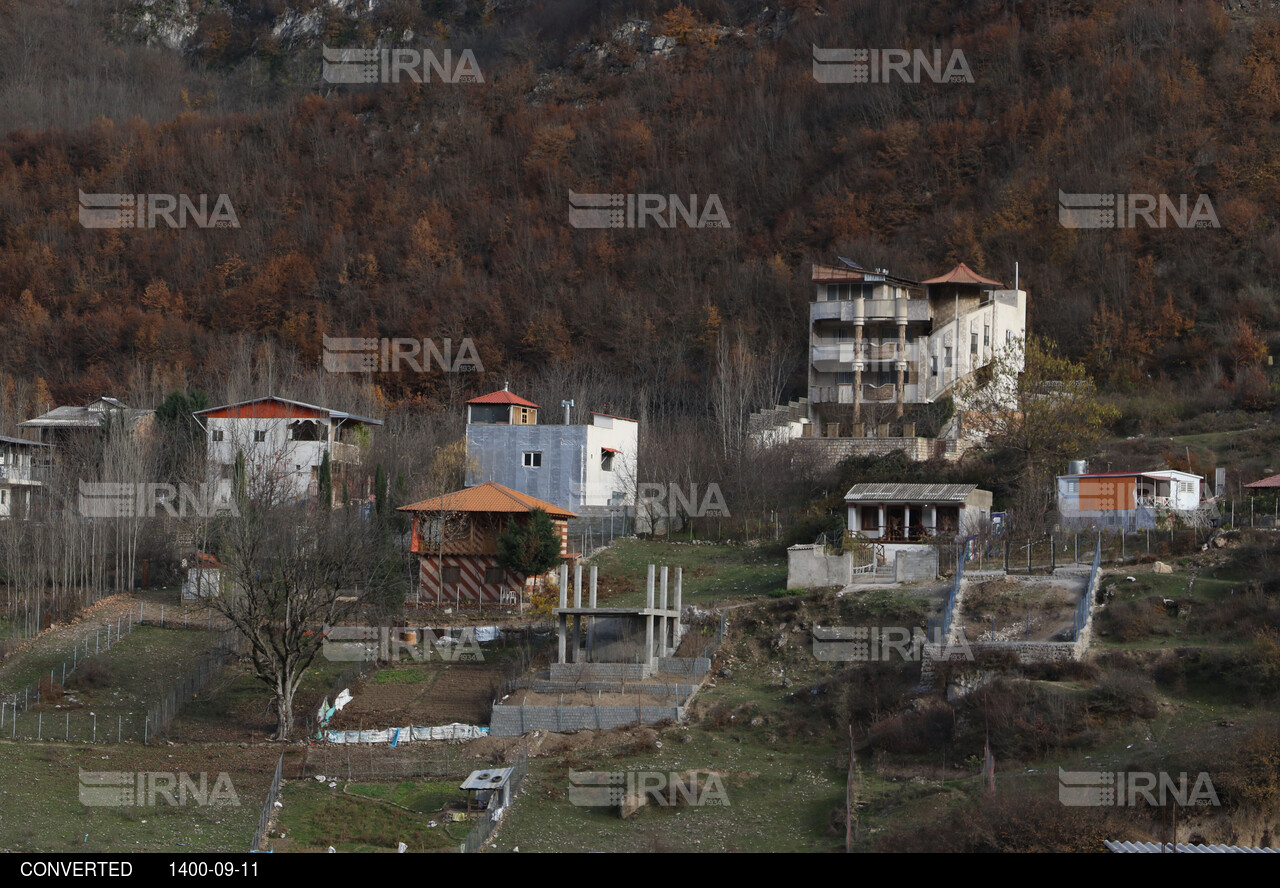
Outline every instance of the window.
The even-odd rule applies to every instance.
[[[948,368],[952,367],[952,348],[948,346],[949,347],[945,347],[945,354],[944,365]]]
[[[254,429],[254,443],[261,443],[266,441],[266,430],[260,429]]]
[[[935,377],[938,376],[938,359],[936,355],[932,355],[930,358],[931,376]]]
[[[1178,482],[1178,488],[1180,493],[1190,494],[1194,492],[1194,482]]]
[[[0,505],[7,504],[7,489],[0,489]]]
[[[447,566],[442,569],[442,580],[444,584],[458,584],[460,581],[460,567],[454,566]]]
[[[837,343],[845,343],[851,341],[850,331],[846,328],[839,328],[837,331]]]
[[[523,465],[526,467],[540,467],[542,452],[523,452]]]
[[[616,455],[614,452],[607,450],[603,450],[601,456],[601,471],[612,472],[614,468],[614,459]]]
[[[1012,330],[1006,330],[1005,340],[1006,346],[1011,345],[1012,343]]]
[[[487,567],[485,571],[485,576],[484,581],[485,585],[501,585],[504,578],[504,570],[500,567]]]
[[[972,331],[971,334],[971,355],[976,355],[978,352],[978,335],[976,331]]]
[[[991,329],[990,325],[984,325],[984,334],[983,343],[984,347],[989,347],[991,343]]]
[[[214,442],[222,442],[224,439],[224,430],[220,429],[211,430],[211,440]]]
[[[838,301],[838,285],[834,284],[828,284],[826,287],[826,301]]]
[[[1069,480],[1067,483],[1067,492],[1073,494],[1078,493],[1078,487],[1079,483],[1078,480]]]

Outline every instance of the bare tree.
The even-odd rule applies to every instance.
[[[241,497],[239,517],[222,522],[218,553],[229,579],[226,591],[208,602],[246,639],[255,676],[270,688],[279,721],[273,739],[288,740],[294,729],[294,698],[308,668],[322,648],[325,628],[349,619],[362,603],[380,605],[404,591],[396,553],[379,534],[377,526],[353,509],[311,509],[298,505],[275,504],[261,492],[257,502]]]

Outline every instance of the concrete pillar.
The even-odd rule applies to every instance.
[[[660,657],[668,654],[668,641],[669,621],[665,614],[659,618],[659,638],[658,653]],[[660,582],[660,608],[664,613],[667,609],[668,597],[668,584],[669,568],[665,564],[661,569]]]
[[[574,570],[574,608],[582,608],[582,566],[580,563],[575,565]]]
[[[581,615],[576,613],[573,617],[574,622],[573,627],[573,649],[572,662],[578,664],[581,644]]]
[[[563,613],[558,616],[558,663],[562,664],[566,663],[566,634],[567,630],[566,617]]]
[[[652,564],[648,564],[646,600],[646,607],[651,609],[654,607],[655,577],[655,566]]]
[[[598,567],[595,565],[591,565],[589,575],[589,607],[593,609],[597,607],[597,579]]]
[[[568,565],[561,563],[559,570],[559,594],[560,608],[566,608],[568,605],[567,592],[568,594]]]
[[[904,505],[904,533],[909,540],[910,535],[910,509],[909,505]]]
[[[886,510],[884,505],[880,505],[877,507],[878,511],[878,524],[881,538],[883,538],[885,532],[886,518]]]
[[[855,376],[853,396],[854,408],[854,423],[860,422],[860,409],[863,361],[863,323],[856,322],[855,331],[854,372]],[[857,306],[861,307],[860,300]]]
[[[645,665],[649,666],[653,665],[654,622],[653,614],[647,614],[645,618],[646,633],[645,650]]]
[[[679,646],[681,635],[681,621],[679,615],[682,609],[682,567],[675,567],[675,578],[673,608],[677,613],[672,630],[673,639],[672,644],[673,650]]]
[[[897,405],[896,410],[896,417],[901,418],[904,414],[904,409],[906,354],[906,329],[905,318],[901,316],[905,309],[905,301],[899,300],[899,304],[894,307],[899,309],[898,328],[898,346],[896,358],[897,375],[896,388]]]

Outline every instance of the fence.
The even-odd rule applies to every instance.
[[[500,820],[504,809],[500,807],[500,793],[492,791],[486,809],[479,820],[459,847],[461,853],[471,853],[479,850],[490,837]],[[528,771],[528,753],[526,744],[521,750],[512,767],[512,773],[507,782],[509,787],[508,798],[514,799]]]
[[[321,776],[332,779],[383,781],[422,778],[442,779],[453,776],[464,777],[472,767],[474,755],[460,751],[448,743],[391,748],[385,744],[378,746],[332,746],[325,744],[308,747],[305,758],[300,761],[295,775],[300,779]]]
[[[957,555],[956,562],[956,568],[944,607],[941,616],[937,618],[929,618],[927,624],[928,638],[944,640],[948,638],[959,592],[963,581],[964,567],[964,560]]]
[[[190,701],[226,663],[244,650],[245,641],[236,631],[224,630],[216,645],[205,653],[194,667],[157,691],[151,704],[140,711],[117,712],[111,709],[120,705],[104,701],[102,707],[67,709],[60,702],[56,711],[30,711],[31,707],[51,703],[56,688],[65,688],[65,682],[91,658],[107,651],[139,625],[160,625],[160,619],[141,620],[142,606],[136,619],[132,611],[84,638],[84,653],[79,652],[81,643],[77,638],[72,658],[51,670],[49,678],[10,696],[8,702],[0,700],[0,736],[15,740],[62,740],[66,742],[147,742],[168,727],[184,705]],[[219,628],[190,622],[188,628]],[[71,694],[63,693],[60,698],[70,703]],[[175,621],[169,620],[168,626],[174,629]]]
[[[284,753],[282,752],[277,762],[272,782],[260,815],[258,827],[254,835],[250,848],[250,852],[262,851],[262,845],[279,793],[282,778]]]
[[[73,676],[80,665],[91,657],[110,650],[112,645],[131,632],[138,623],[130,612],[113,622],[107,622],[94,630],[92,636],[86,633],[84,637],[84,652],[81,654],[79,638],[74,643],[72,657],[57,667],[51,668],[47,682],[42,676],[36,683],[9,695],[9,709],[15,721],[19,712],[26,713],[32,705],[37,705],[52,694],[54,686],[65,687],[67,677]],[[0,718],[3,718],[4,702],[0,700]]]
[[[1195,553],[1213,534],[1214,528],[1193,528],[1173,530],[1061,532],[1026,538],[1010,538],[988,534],[973,535],[960,540],[936,541],[940,564],[953,563],[962,557],[970,570],[1015,573],[1051,573],[1058,568],[1089,565],[1089,541],[1100,547],[1103,562],[1133,561],[1142,558],[1168,558]]]
[[[1102,557],[1101,538],[1096,543],[1095,551],[1088,582],[1075,611],[1073,622],[1072,641],[1079,640],[1082,632],[1088,624],[1101,567]]]

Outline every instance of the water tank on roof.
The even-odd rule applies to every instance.
[[[1068,467],[1067,474],[1072,475],[1079,475],[1086,474],[1087,470],[1087,462],[1084,460],[1070,460],[1068,463]]]

